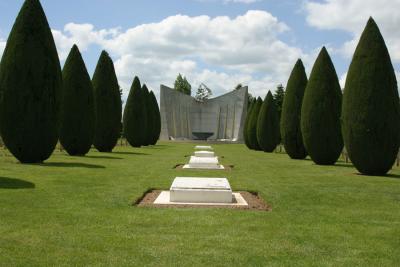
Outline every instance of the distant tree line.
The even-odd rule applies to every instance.
[[[101,152],[111,152],[117,143],[121,132],[122,111],[121,90],[116,76],[113,62],[107,52],[102,52],[91,80],[78,47],[73,45],[62,71],[53,37],[44,12],[39,0],[26,0],[23,5],[9,36],[0,65],[0,133],[6,147],[21,163],[40,163],[49,158],[59,140],[69,155],[83,156],[88,152],[92,145]],[[158,104],[153,92],[149,92],[145,84],[141,89],[139,79],[135,78],[126,106],[123,122],[125,134],[130,144],[135,146],[155,144],[159,138],[161,127],[161,122]]]

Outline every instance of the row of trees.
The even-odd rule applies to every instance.
[[[77,46],[73,46],[62,71],[53,37],[44,12],[39,0],[26,0],[23,5],[9,36],[0,66],[0,132],[7,149],[22,163],[33,163],[42,162],[49,158],[59,140],[63,146],[70,155],[85,155],[93,144],[100,152],[111,152],[120,137],[122,107],[120,91],[113,63],[108,54],[103,50],[91,81],[84,62]],[[159,119],[155,114],[159,109],[153,93],[147,93],[148,97],[144,99],[150,117]],[[158,128],[152,131],[154,138],[141,144],[154,144]],[[135,127],[142,129],[143,125]]]
[[[279,127],[282,137],[282,141],[289,156],[294,159],[304,159],[308,154],[316,164],[325,165],[335,164],[345,146],[347,150],[349,157],[359,172],[368,175],[385,175],[394,164],[400,146],[400,112],[399,97],[394,69],[384,40],[374,20],[370,18],[361,36],[350,66],[343,95],[335,69],[327,50],[323,47],[316,60],[308,80],[301,60],[297,61],[287,83],[286,94],[283,102],[280,128],[276,122],[277,116],[276,105],[272,105],[272,96],[270,91],[263,103],[260,97],[252,103],[245,126],[245,141],[247,146],[252,149],[272,152],[276,146]]]

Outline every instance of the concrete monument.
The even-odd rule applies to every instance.
[[[162,127],[160,140],[178,139],[201,140],[220,140],[241,142],[243,139],[243,132],[244,124],[247,112],[248,87],[243,87],[221,96],[201,102],[197,101],[192,97],[165,86],[161,84],[160,93],[160,107]]]

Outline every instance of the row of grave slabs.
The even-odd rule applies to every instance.
[[[169,190],[162,190],[152,189],[145,192],[141,198],[134,202],[134,206],[143,207],[168,208],[222,208],[246,210],[270,211],[271,207],[261,198],[257,192],[241,191],[233,192],[229,182],[227,178],[203,177],[176,177],[173,182]],[[220,171],[224,170],[231,171],[234,167],[230,165],[225,166],[219,163],[219,157],[215,154],[214,149],[210,146],[196,146],[194,153],[187,164],[180,164],[173,167],[178,170],[211,170]]]

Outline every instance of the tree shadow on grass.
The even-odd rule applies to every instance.
[[[341,167],[354,168],[354,166],[353,165],[349,163],[350,164],[342,163],[337,163],[334,165],[333,166]]]
[[[113,152],[113,154],[122,155],[151,155],[147,153],[136,152]]]
[[[103,169],[106,167],[101,165],[83,163],[71,162],[48,162],[50,163],[33,164],[33,165],[45,167],[56,167],[75,168],[80,168],[99,169]]]
[[[384,177],[396,179],[400,179],[400,175],[394,174],[387,174],[389,175],[385,176]]]
[[[85,158],[100,159],[117,159],[121,160],[123,158],[118,157],[106,156],[85,156]]]
[[[0,177],[0,189],[28,189],[35,188],[35,184],[28,181],[23,180],[19,179],[3,177]]]

